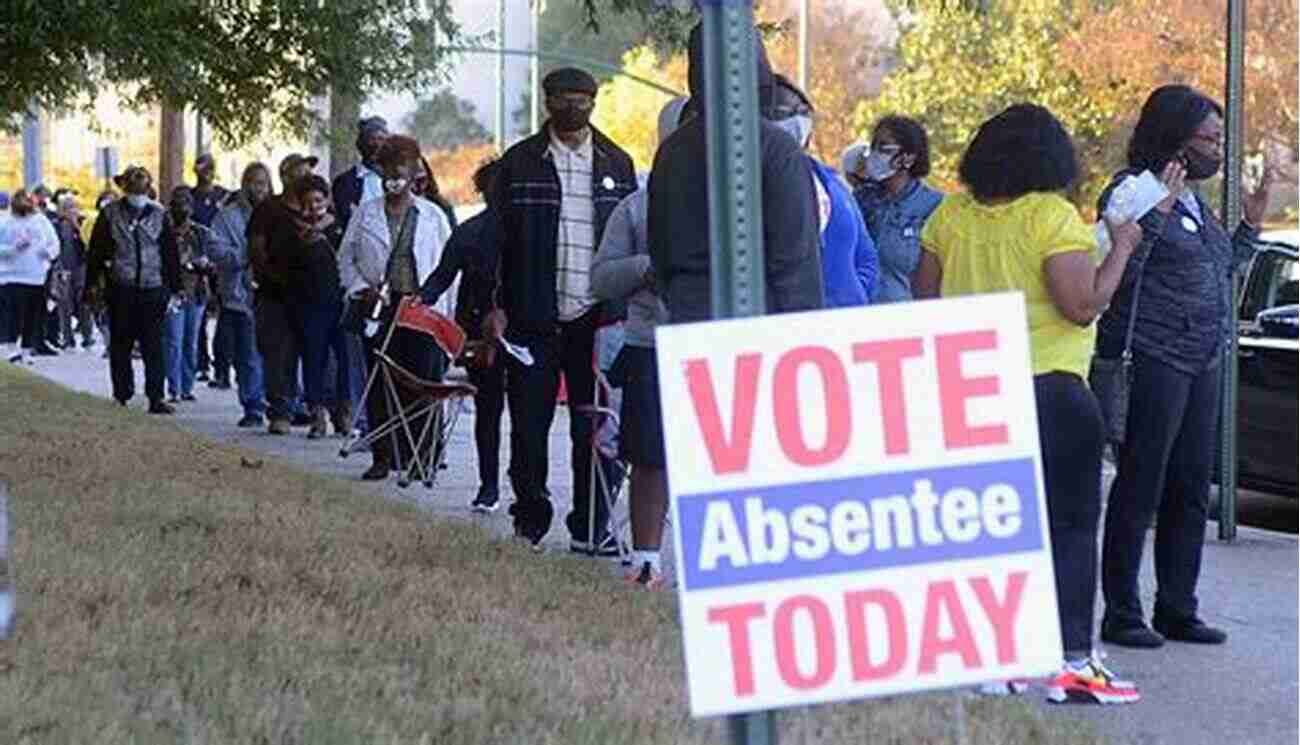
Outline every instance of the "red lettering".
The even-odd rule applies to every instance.
[[[755,684],[749,630],[748,625],[750,621],[764,616],[765,612],[763,603],[746,603],[742,604],[709,609],[708,616],[709,623],[722,623],[727,624],[733,670],[733,682],[737,696],[751,696],[755,690]]]
[[[882,425],[885,438],[885,451],[887,455],[903,455],[909,453],[910,447],[902,373],[902,360],[911,357],[920,357],[923,353],[923,344],[921,338],[908,338],[886,341],[857,343],[853,345],[854,362],[875,362],[878,372]]]
[[[940,655],[956,653],[960,655],[964,665],[969,669],[980,665],[979,653],[954,582],[950,581],[932,582],[928,588],[924,615],[918,671],[923,674],[933,673],[937,668],[937,659]],[[946,611],[953,634],[946,637],[941,636],[940,626],[941,616]]]
[[[988,579],[984,577],[970,579],[970,583],[995,633],[998,659],[999,664],[1011,664],[1017,661],[1017,650],[1015,642],[1015,623],[1027,577],[1027,571],[1011,572],[1008,577],[1006,593],[1003,601],[999,603]]]
[[[997,331],[987,330],[938,335],[935,339],[936,359],[945,444],[948,449],[964,448],[1005,444],[1009,440],[1006,424],[987,425],[978,427],[968,426],[965,399],[999,395],[1000,389],[998,376],[971,378],[962,377],[961,355],[968,351],[998,349]]]
[[[753,435],[758,376],[761,362],[760,353],[745,353],[735,359],[735,376],[731,418],[731,436],[729,440],[723,430],[721,416],[708,361],[704,359],[687,360],[686,373],[689,392],[704,441],[709,453],[715,473],[731,473],[747,470]]]
[[[791,349],[778,360],[774,375],[774,413],[778,440],[784,453],[793,463],[804,466],[817,466],[832,462],[842,456],[848,446],[851,433],[851,412],[847,376],[837,355],[826,347],[807,346]],[[826,438],[823,446],[815,450],[808,447],[803,434],[798,391],[798,372],[804,364],[814,365],[820,374],[825,401]]]
[[[835,670],[835,656],[834,629],[828,608],[818,598],[808,595],[798,595],[783,601],[777,608],[774,615],[774,629],[776,660],[779,672],[785,683],[794,689],[805,690],[820,687],[829,681]],[[813,623],[816,655],[815,666],[811,674],[805,676],[799,668],[797,651],[793,631],[793,616],[800,610],[807,611]]]
[[[907,646],[907,635],[903,609],[897,597],[891,592],[883,590],[871,590],[845,593],[845,605],[853,680],[861,682],[891,677],[901,671],[906,660]],[[873,604],[884,612],[887,643],[887,658],[877,665],[871,662],[866,619],[866,607]]]

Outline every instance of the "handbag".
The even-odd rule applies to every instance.
[[[1132,345],[1145,263],[1145,256],[1139,265],[1131,302],[1123,349],[1119,358],[1108,358],[1093,354],[1088,375],[1088,383],[1098,401],[1103,420],[1105,441],[1115,447],[1125,442],[1133,373]]]

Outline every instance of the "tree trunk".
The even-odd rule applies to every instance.
[[[160,116],[160,144],[159,151],[160,161],[156,184],[160,200],[168,201],[172,189],[184,183],[185,141],[185,128],[182,110],[176,109],[163,105]]]
[[[332,179],[357,163],[358,156],[355,145],[355,135],[360,117],[361,104],[359,98],[332,91],[330,98],[330,113],[328,137],[329,141],[329,172]]]

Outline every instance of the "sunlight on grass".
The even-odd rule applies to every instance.
[[[726,741],[721,722],[689,720],[674,596],[628,592],[601,565],[564,556],[543,556],[495,539],[471,524],[429,518],[417,510],[354,491],[347,482],[307,474],[269,459],[259,469],[241,465],[241,456],[262,460],[264,456],[203,441],[168,423],[59,389],[10,366],[0,366],[0,479],[10,484],[12,572],[20,607],[14,638],[0,644],[0,741],[7,743],[250,743],[280,745],[347,743],[698,743]],[[1078,724],[1045,720],[1029,702],[966,700],[940,695],[791,711],[781,714],[782,743],[977,743],[1100,743]]]

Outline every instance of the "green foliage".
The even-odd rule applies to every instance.
[[[359,97],[377,88],[417,93],[443,81],[443,46],[460,34],[446,0],[146,0],[67,0],[63,2],[12,0],[0,6],[0,45],[6,63],[0,67],[0,125],[12,129],[29,103],[53,111],[87,107],[102,86],[120,86],[135,90],[135,106],[170,105],[198,108],[225,144],[241,144],[267,131],[302,134],[319,120],[311,103],[331,89]]]
[[[887,114],[898,113],[919,119],[930,134],[935,180],[950,188],[956,185],[956,170],[961,154],[981,123],[1013,103],[1030,102],[1045,106],[1060,118],[1074,138],[1085,177],[1074,197],[1081,205],[1090,205],[1109,169],[1105,154],[1117,114],[1111,106],[1098,103],[1085,88],[1078,75],[1061,63],[1058,42],[1074,25],[1078,8],[1069,0],[1000,0],[995,3],[911,3],[920,7],[913,13],[900,12],[902,32],[897,51],[898,66],[885,80],[879,98],[858,105],[856,123],[863,136],[869,136],[871,124]]]
[[[402,126],[426,148],[441,149],[452,149],[467,145],[479,145],[489,141],[492,137],[476,118],[474,103],[457,97],[451,90],[444,89],[435,93],[432,97],[420,100],[415,110],[406,116]]]

